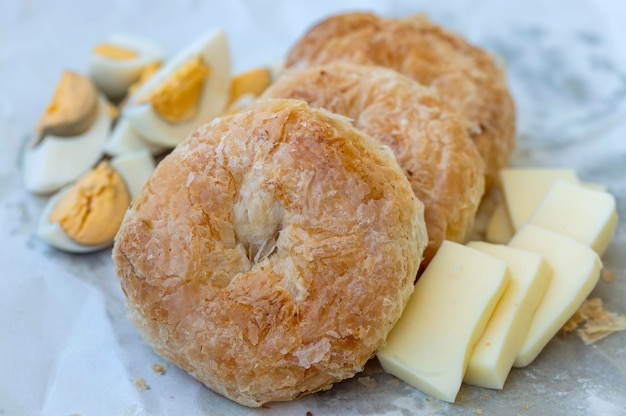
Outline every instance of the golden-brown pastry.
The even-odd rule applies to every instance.
[[[350,118],[356,126],[375,139],[391,148],[404,171],[416,195],[424,204],[429,243],[424,255],[424,266],[431,259],[444,239],[463,242],[471,229],[484,189],[484,163],[473,142],[469,137],[462,118],[440,100],[428,89],[409,78],[389,69],[345,63],[337,63],[315,67],[287,71],[264,93],[264,97],[298,98],[315,107],[321,107]]]
[[[297,100],[262,100],[243,110],[200,127],[162,161],[127,214],[116,239],[113,256],[133,322],[155,350],[217,392],[247,406],[260,406],[263,402],[287,400],[331,387],[334,382],[353,376],[380,347],[408,301],[427,238],[423,218],[423,208],[390,151],[351,126],[345,119]]]
[[[390,19],[367,13],[348,13],[329,17],[312,27],[290,51],[286,63],[286,67],[303,67],[339,61],[390,67],[432,88],[447,103],[462,114],[467,120],[470,133],[486,163],[489,184],[494,184],[499,169],[507,164],[515,140],[515,107],[507,86],[504,71],[487,52],[469,43],[463,38],[432,23],[424,15],[417,15],[402,19]]]

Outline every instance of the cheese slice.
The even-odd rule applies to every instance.
[[[497,244],[506,244],[514,234],[514,229],[508,214],[506,205],[502,202],[497,205],[489,220],[486,231],[485,239],[489,242]]]
[[[521,168],[507,168],[500,171],[500,177],[504,196],[510,219],[515,230],[517,230],[528,221],[547,193],[554,182],[559,179],[566,180],[574,183],[578,183],[578,179],[574,170],[568,169]]]
[[[592,182],[585,181],[581,181],[580,184],[586,188],[591,190],[600,191],[607,191],[607,186],[603,184]]]
[[[385,371],[401,379],[428,394],[444,401],[453,402],[459,390],[471,351],[484,329],[486,324],[510,278],[506,263],[482,252],[445,240],[416,284],[414,292],[401,318],[388,336],[386,345],[376,354]]]
[[[496,245],[483,242],[472,242],[467,245],[506,262],[509,268],[511,279],[490,319],[484,332],[473,350],[464,379],[466,383],[487,388],[502,389],[508,375],[527,335],[534,314],[544,296],[552,277],[552,269],[540,254],[501,245]]]
[[[594,287],[599,278],[602,264],[598,255],[589,247],[571,238],[535,225],[527,224],[518,231],[509,243],[509,246],[536,252],[542,254],[553,269],[553,277],[544,297],[535,314],[523,345],[514,363],[514,367],[524,367],[531,363],[539,354],[551,339],[575,312]]]
[[[594,190],[564,181],[559,180],[554,183],[550,190],[529,221],[531,223],[557,232],[570,237],[589,246],[600,255],[605,251],[617,228],[618,218],[615,198],[608,192]]]

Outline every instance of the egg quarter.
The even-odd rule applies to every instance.
[[[155,166],[153,158],[147,150],[141,150],[101,161],[96,168],[92,169],[72,184],[65,187],[51,198],[46,205],[40,217],[36,234],[43,240],[56,249],[73,253],[84,253],[96,251],[109,247],[112,243],[128,207],[141,190]]]
[[[45,136],[39,144],[32,148],[26,148],[23,157],[23,165],[24,183],[27,190],[37,194],[51,194],[76,179],[93,167],[102,155],[104,145],[111,131],[111,119],[109,111],[108,102],[104,96],[100,95],[98,102],[98,114],[95,120],[88,130],[80,134],[70,137],[50,135]]]
[[[88,72],[89,76],[100,90],[112,100],[117,101],[125,96],[130,86],[140,78],[145,68],[163,60],[164,55],[161,47],[152,41],[144,38],[126,34],[113,34],[105,41],[95,46],[90,55],[88,65]]]
[[[170,148],[175,146],[181,141],[197,126],[210,121],[221,113],[225,107],[228,100],[230,90],[231,68],[230,55],[227,37],[223,30],[219,29],[203,35],[167,62],[131,96],[123,111],[123,116],[127,118],[130,124],[139,134],[152,143]],[[207,67],[210,72],[203,82],[198,98],[196,114],[179,122],[170,122],[159,115],[152,103],[143,99],[168,82],[176,82],[170,79],[174,73],[190,62],[196,60],[196,66],[200,66],[197,58]]]

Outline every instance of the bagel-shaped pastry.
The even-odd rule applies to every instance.
[[[356,129],[342,117],[320,109],[312,109],[300,100],[262,100],[235,114],[216,119],[196,130],[160,163],[127,214],[116,239],[113,256],[133,322],[154,349],[218,393],[249,407],[272,401],[284,401],[331,387],[333,383],[356,374],[381,345],[407,303],[427,239],[422,206],[390,151]]]
[[[433,89],[442,99],[465,117],[470,133],[486,163],[488,185],[495,184],[499,169],[506,165],[514,146],[515,134],[515,107],[507,85],[504,71],[488,52],[470,44],[462,37],[431,22],[422,14],[400,19],[390,19],[367,13],[348,13],[329,17],[312,27],[293,47],[289,53],[286,62],[286,67],[303,67],[340,61],[388,67],[400,72]]]
[[[391,148],[404,171],[416,195],[424,204],[429,243],[424,256],[424,266],[431,259],[444,239],[463,242],[470,231],[484,190],[484,163],[475,145],[469,137],[462,119],[457,113],[442,102],[427,88],[409,78],[389,69],[345,63],[336,63],[316,67],[287,71],[264,93],[264,97],[300,98],[313,107],[321,107],[352,119],[355,126],[363,130],[368,135]]]

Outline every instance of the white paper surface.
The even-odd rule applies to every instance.
[[[606,309],[626,315],[626,25],[626,3],[619,1],[447,1],[283,1],[86,1],[2,0],[0,10],[0,415],[197,415],[280,414],[289,415],[368,414],[467,415],[481,409],[485,415],[523,414],[626,415],[626,333],[618,333],[587,347],[574,335],[555,338],[532,366],[512,372],[502,392],[464,386],[454,405],[439,402],[384,374],[374,359],[362,373],[330,390],[287,403],[272,403],[266,409],[248,410],[213,393],[170,363],[164,375],[156,375],[149,365],[164,362],[142,340],[126,318],[123,298],[108,251],[87,255],[65,255],[48,247],[33,235],[45,199],[29,195],[22,187],[19,169],[20,154],[63,69],[85,70],[90,48],[113,32],[125,32],[155,39],[170,55],[211,27],[223,26],[229,37],[236,71],[270,63],[284,54],[308,26],[327,14],[346,10],[371,9],[393,17],[425,11],[432,19],[468,36],[473,41],[501,55],[507,63],[509,79],[519,109],[518,147],[512,161],[514,165],[575,167],[582,179],[607,184],[617,199],[621,219],[617,234],[604,257],[605,265],[616,274],[613,283],[601,281],[592,294],[603,298]],[[143,378],[151,389],[139,392],[132,380]]]

